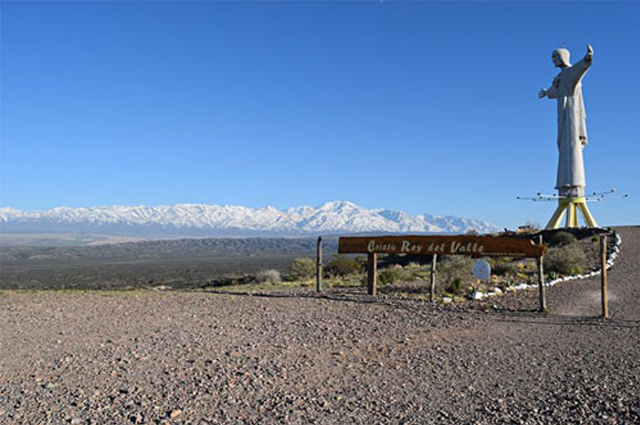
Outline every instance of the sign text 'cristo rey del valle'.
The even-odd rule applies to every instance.
[[[540,258],[544,253],[545,249],[544,245],[535,244],[529,239],[489,236],[483,236],[462,235],[460,236],[394,236],[372,237],[339,237],[339,243],[338,252],[342,254],[351,253],[364,253],[423,254],[428,255],[432,254],[482,256],[511,256]]]

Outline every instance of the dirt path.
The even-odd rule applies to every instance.
[[[0,423],[18,424],[229,423],[434,423],[523,423],[640,423],[640,228],[622,228],[623,251],[610,275],[612,320],[598,320],[599,300],[591,294],[599,289],[599,278],[562,284],[548,290],[549,315],[536,314],[537,292],[530,291],[463,307],[446,307],[387,298],[374,299],[358,295],[252,297],[190,292],[73,293],[69,292],[5,293],[0,299]]]
[[[615,267],[608,271],[608,291],[610,315],[613,320],[621,320],[640,321],[640,304],[636,300],[640,300],[640,245],[640,227],[624,227],[617,230],[622,238],[622,255],[616,259]],[[601,314],[601,281],[600,275],[592,278],[563,283],[547,289],[547,301],[549,313],[555,315],[573,317],[595,317]],[[511,307],[518,305],[523,305],[528,302],[532,305],[537,302],[535,291],[531,291],[523,297],[521,293],[516,295],[517,301],[513,300],[511,296],[499,301],[501,305]]]

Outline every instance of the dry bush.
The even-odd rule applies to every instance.
[[[581,246],[577,243],[570,243],[556,247],[551,247],[544,258],[545,270],[550,273],[557,273],[563,275],[570,275],[582,273],[584,271],[586,264],[586,256]]]
[[[445,291],[455,295],[458,295],[467,284],[471,284],[473,280],[472,273],[472,266],[474,261],[471,257],[461,256],[446,256],[442,261],[438,261],[436,265],[437,275],[438,281],[444,284]]]
[[[362,272],[363,266],[359,261],[346,256],[336,255],[332,259],[326,266],[324,269],[325,275],[329,277],[343,276],[347,276],[352,274],[356,274]]]
[[[570,244],[576,242],[576,237],[572,234],[568,232],[564,231],[558,231],[552,235],[549,241],[549,246],[558,246]]]
[[[518,227],[518,232],[521,232],[532,233],[541,229],[542,228],[540,224],[536,222],[528,220],[522,225]]]
[[[518,263],[513,261],[512,257],[495,257],[489,259],[492,274],[499,276],[515,276],[520,270]]]
[[[316,270],[316,265],[315,261],[310,258],[304,257],[306,258],[297,258],[292,261],[285,273],[285,279],[289,281],[298,281],[307,280],[315,276]]]
[[[378,276],[378,281],[381,285],[385,285],[395,283],[404,280],[405,274],[403,271],[402,267],[389,267],[391,268],[386,268],[379,271]]]
[[[281,282],[280,272],[274,269],[270,269],[266,270],[262,270],[256,274],[256,281],[260,283],[268,283],[273,284]]]

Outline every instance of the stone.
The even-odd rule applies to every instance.
[[[472,272],[474,276],[478,279],[485,281],[489,280],[491,275],[491,266],[486,260],[480,259],[473,264],[472,268]]]
[[[474,300],[480,300],[485,297],[485,294],[483,292],[479,291],[474,291],[470,296],[471,299]]]

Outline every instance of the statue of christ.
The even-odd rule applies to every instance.
[[[552,54],[552,59],[555,66],[561,69],[560,73],[555,77],[551,86],[547,89],[541,89],[538,94],[540,98],[557,99],[557,144],[559,152],[559,159],[556,186],[560,196],[569,197],[582,197],[586,186],[583,156],[583,149],[587,142],[587,136],[585,120],[585,111],[582,94],[581,80],[591,65],[593,54],[593,48],[587,44],[587,52],[583,59],[574,65],[570,64],[570,52],[564,48],[556,49]]]

